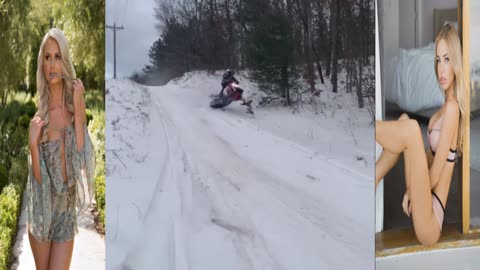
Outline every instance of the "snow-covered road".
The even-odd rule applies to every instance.
[[[374,269],[373,140],[370,153],[362,157],[366,163],[354,159],[356,153],[368,153],[366,138],[373,138],[373,127],[358,127],[357,132],[366,132],[354,144],[340,125],[315,133],[315,121],[306,116],[289,114],[284,111],[257,110],[254,120],[244,113],[245,108],[237,104],[215,111],[208,107],[208,94],[217,92],[215,76],[194,74],[162,87],[144,87],[126,80],[107,81],[107,212],[107,269],[343,269]],[[324,143],[318,143],[321,132],[332,132],[344,146],[333,150]],[[346,149],[351,149],[351,157],[337,155]]]

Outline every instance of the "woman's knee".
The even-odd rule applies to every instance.
[[[406,113],[402,113],[402,115],[397,119],[400,120],[406,120],[410,119],[408,115]]]
[[[403,123],[401,132],[403,132],[406,145],[411,147],[413,146],[417,147],[419,143],[420,144],[424,142],[423,141],[421,130],[419,125],[417,121],[413,119],[408,119],[401,122]]]
[[[420,135],[421,137],[421,130],[417,120],[413,119],[408,119],[406,120],[405,121],[407,126],[406,127],[406,131],[413,135]]]

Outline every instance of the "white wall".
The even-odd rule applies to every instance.
[[[399,5],[399,0],[380,0],[377,2],[378,6],[378,27],[380,42],[380,61],[382,73],[381,83],[382,88],[391,87],[391,83],[393,79],[393,72],[389,68],[392,58],[399,55]]]
[[[398,55],[399,41],[399,7],[398,0],[383,0],[379,5],[379,14],[383,14],[383,16],[380,15],[379,26],[379,30],[381,33],[381,38],[383,41],[383,52],[387,56],[391,56]]]
[[[472,0],[470,4],[470,37],[471,41],[470,46],[470,59],[472,64],[475,62],[480,61],[480,49],[478,49],[480,45],[480,1],[476,0]]]
[[[416,0],[400,0],[399,3],[399,43],[400,41],[399,48],[410,49],[416,47],[416,21],[415,10]]]
[[[397,0],[398,6],[399,18],[399,47],[407,49],[425,46],[434,41],[433,24],[433,9],[435,8],[440,9],[453,8],[457,7],[457,0]]]
[[[457,8],[457,0],[416,0],[418,7],[418,27],[419,47],[425,46],[434,41],[433,24],[433,8],[439,8],[443,9],[448,8]],[[403,2],[405,0],[398,0]],[[479,0],[475,0],[471,2],[478,1]]]

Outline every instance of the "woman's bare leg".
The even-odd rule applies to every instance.
[[[28,231],[28,235],[31,249],[33,254],[36,267],[37,270],[48,270],[49,264],[50,253],[51,247],[51,243],[44,243],[37,241],[33,235],[29,232]]]
[[[392,153],[385,149],[382,152],[382,153],[376,162],[375,169],[375,188],[376,190],[378,184],[385,176],[394,166],[397,162],[399,158],[400,154],[396,153]]]
[[[400,154],[398,153],[392,153],[385,149],[384,148],[380,156],[376,162],[375,171],[376,169],[375,190],[378,184],[384,177],[393,167],[397,162],[399,158]],[[403,113],[398,119],[399,120],[408,120],[409,118],[407,114]]]
[[[428,168],[421,131],[417,121],[413,120],[406,120],[402,121],[376,121],[376,140],[387,150],[393,153],[399,153],[404,152],[406,167],[408,169],[406,175],[406,180],[410,187],[410,198],[412,209],[412,215],[415,232],[418,240],[425,245],[431,245],[436,243],[440,235],[440,229],[433,211]]]
[[[60,243],[52,243],[51,251],[49,267],[49,270],[68,270],[70,266],[72,255],[73,254],[74,240]]]

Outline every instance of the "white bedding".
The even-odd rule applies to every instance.
[[[401,48],[399,57],[394,58],[390,64],[390,72],[393,72],[391,87],[386,87],[384,92],[386,100],[391,103],[397,104],[401,109],[407,112],[417,112],[422,110],[441,106],[444,100],[443,94],[436,79],[434,68],[434,42],[425,47],[407,50]]]

